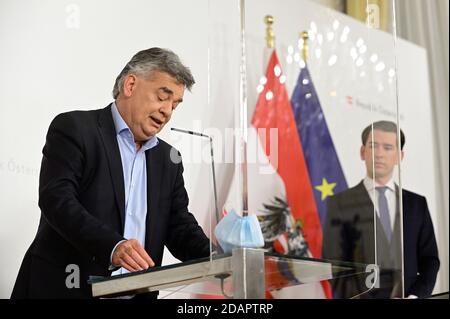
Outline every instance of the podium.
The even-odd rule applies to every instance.
[[[268,253],[261,249],[239,248],[233,250],[232,254],[212,255],[211,257],[165,266],[152,268],[147,270],[111,277],[91,278],[93,297],[115,297],[155,291],[167,290],[187,292],[202,295],[213,295],[239,299],[264,299],[266,291],[271,291],[293,286],[333,279],[343,276],[350,276],[365,273],[365,265],[360,264],[336,262],[318,259],[283,256]]]

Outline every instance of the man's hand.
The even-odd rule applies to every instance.
[[[138,271],[146,269],[155,265],[153,261],[139,242],[135,239],[131,239],[123,242],[118,245],[114,251],[112,257],[112,264],[115,266],[119,266],[123,267],[129,271]]]

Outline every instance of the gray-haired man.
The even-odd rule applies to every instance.
[[[25,256],[11,298],[88,298],[92,296],[87,280],[90,275],[106,276],[140,270],[161,264],[164,246],[168,248],[175,257],[185,260],[207,256],[209,252],[209,241],[193,216],[188,211],[188,197],[184,185],[182,164],[171,161],[171,146],[155,136],[170,119],[173,111],[182,101],[185,88],[190,89],[195,82],[190,72],[173,52],[158,47],[137,52],[117,77],[113,92],[115,102],[103,109],[82,112],[76,111],[60,114],[51,123],[43,150],[39,189],[39,205],[41,209],[41,218],[37,234]],[[67,284],[67,267],[79,270],[79,285]]]

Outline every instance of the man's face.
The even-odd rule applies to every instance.
[[[123,95],[127,99],[130,106],[126,112],[125,117],[136,141],[140,142],[145,141],[160,132],[165,125],[170,119],[173,111],[183,99],[185,86],[177,82],[175,78],[168,74],[163,72],[154,72],[150,78],[138,77],[134,75],[128,75],[124,83]]]
[[[386,132],[379,130],[375,130],[369,134],[369,135],[364,146],[362,146],[360,151],[361,159],[365,161],[368,176],[377,180],[389,180],[392,176],[394,168],[398,163],[399,157],[397,143],[397,135],[393,132]],[[403,160],[403,150],[400,155]]]

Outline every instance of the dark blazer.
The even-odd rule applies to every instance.
[[[60,114],[52,122],[48,131],[44,148],[39,181],[39,206],[41,210],[41,217],[37,233],[23,260],[12,294],[12,298],[88,298],[92,296],[91,289],[87,282],[89,275],[109,276],[110,255],[114,247],[123,237],[125,214],[124,180],[121,159],[110,106],[103,109],[90,111],[77,111]],[[193,216],[188,211],[188,196],[184,186],[182,162],[174,163],[169,154],[179,154],[168,144],[159,138],[159,144],[146,152],[148,185],[145,248],[157,266],[161,265],[165,245],[175,257],[183,261],[190,259],[209,256],[209,241]],[[70,271],[66,273],[66,267],[71,263],[79,266],[81,275],[79,288],[68,289],[65,283]]]
[[[362,181],[356,186],[329,198],[327,205],[327,213],[324,226],[323,245],[323,258],[333,260],[346,261],[367,264],[375,264],[375,247],[374,214],[377,225],[377,262],[381,269],[380,288],[361,295],[361,298],[388,298],[401,295],[401,280],[400,273],[401,267],[399,210],[397,206],[396,225],[391,243],[388,242],[380,222],[374,210],[374,206]],[[425,197],[419,195],[406,190],[402,190],[403,203],[404,283],[405,297],[411,294],[421,297],[429,296],[432,292],[440,264],[434,231]],[[368,290],[365,284],[366,274],[364,276],[335,280],[333,284],[337,297],[347,298]]]

